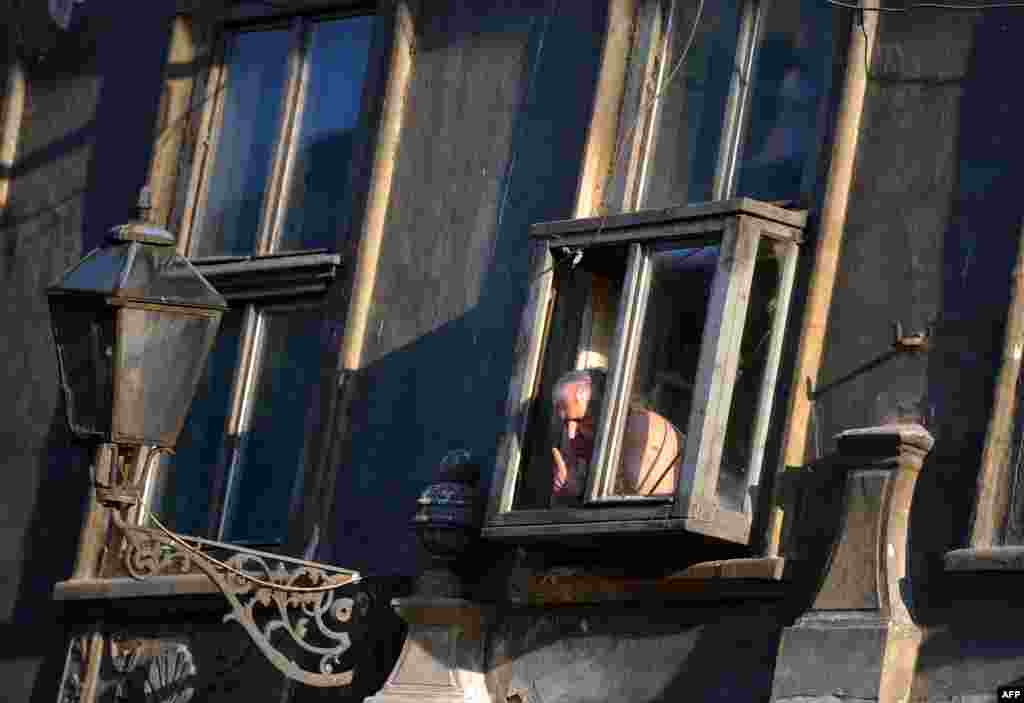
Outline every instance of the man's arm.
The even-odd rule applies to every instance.
[[[561,451],[556,447],[552,447],[553,467],[553,478],[552,487],[554,497],[579,497],[582,493],[582,486],[575,465],[571,467],[567,465]]]

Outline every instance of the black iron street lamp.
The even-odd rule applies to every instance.
[[[146,220],[148,195],[140,197],[140,219],[112,229],[105,244],[91,252],[47,290],[69,427],[77,437],[122,445],[173,447],[182,427],[206,359],[214,341],[226,301],[185,258],[176,253],[172,234]]]
[[[349,685],[353,673],[342,666],[342,656],[351,643],[343,625],[349,621],[355,601],[342,595],[342,589],[360,577],[355,571],[170,532],[148,509],[152,459],[175,446],[227,304],[224,299],[174,247],[174,236],[148,221],[149,199],[145,191],[140,198],[138,220],[113,228],[106,242],[70,269],[47,292],[69,427],[77,437],[97,442],[93,494],[85,521],[74,574],[67,584],[126,572],[137,579],[202,571],[220,588],[234,612],[228,617],[238,622],[273,665],[290,678],[316,687]],[[119,533],[117,549],[109,550],[108,513]],[[279,649],[278,636],[286,642],[288,656]],[[147,517],[157,528],[145,527]]]

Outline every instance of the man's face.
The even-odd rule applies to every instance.
[[[590,387],[585,383],[565,384],[560,391],[555,404],[556,412],[561,422],[574,454],[588,462],[593,447],[594,427],[593,417],[590,409]]]

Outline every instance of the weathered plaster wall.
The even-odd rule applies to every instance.
[[[768,700],[780,627],[777,609],[750,603],[731,607],[636,606],[625,608],[611,606],[537,611],[505,612],[492,634],[490,647],[491,682],[500,702],[518,692],[522,701],[550,703],[595,703],[609,701],[648,703],[675,701],[751,701]]]
[[[338,469],[330,560],[361,570],[410,573],[414,568],[412,532],[408,527],[418,493],[434,477],[438,461],[449,450],[465,446],[481,459],[485,475],[490,474],[498,432],[502,429],[513,345],[527,288],[526,232],[530,223],[571,216],[604,30],[603,12],[583,13],[575,3],[470,1],[425,4],[417,22],[416,52],[369,323],[361,397],[354,403],[350,451]]]
[[[965,546],[981,453],[1002,346],[1012,264],[1016,255],[1024,211],[1018,194],[1024,141],[1019,125],[1024,103],[1018,91],[1006,90],[1005,73],[1024,35],[1024,16],[1017,12],[916,12],[883,16],[872,64],[854,184],[819,386],[887,352],[892,340],[891,322],[901,321],[906,334],[934,325],[930,348],[925,354],[894,359],[827,393],[817,405],[809,454],[826,454],[833,449],[832,435],[844,429],[896,420],[920,422],[937,440],[918,481],[911,514],[910,549],[911,586],[906,593],[915,618],[926,630],[918,662],[912,700],[941,702],[989,700],[997,686],[1024,678],[1024,648],[1007,619],[1019,603],[1017,576],[946,576],[939,561],[944,550]]]
[[[8,207],[0,216],[0,330],[0,467],[4,480],[0,525],[0,676],[6,701],[53,701],[63,661],[64,631],[58,619],[61,612],[50,596],[53,583],[69,576],[78,535],[81,505],[88,479],[87,458],[72,442],[64,427],[62,402],[58,397],[57,374],[44,289],[85,252],[98,244],[105,229],[131,214],[130,206],[144,175],[159,85],[168,2],[126,3],[98,0],[85,5],[68,33],[60,31],[48,20],[45,3],[18,3],[27,9],[15,16],[9,3],[0,4],[12,41],[25,41],[27,98]]]
[[[1012,263],[1022,214],[1019,197],[1022,97],[1004,82],[1024,29],[1024,14],[917,13],[885,16],[872,72],[856,179],[820,382],[826,383],[888,350],[895,319],[911,332],[935,320],[933,347],[925,356],[898,358],[829,393],[817,404],[814,453],[829,453],[834,432],[895,419],[916,419],[938,440],[919,483],[911,526],[914,613],[926,630],[914,692],[916,700],[966,701],[1024,676],[1024,647],[1012,624],[1020,588],[1016,577],[948,578],[936,568],[938,555],[963,542],[1001,339]],[[593,83],[605,18],[547,13],[551,3],[454,2],[431,6],[418,20],[416,62],[369,328],[368,366],[354,417],[352,445],[338,476],[329,560],[373,572],[413,570],[413,538],[407,527],[417,491],[432,478],[436,463],[446,450],[465,445],[481,457],[487,474],[502,423],[513,342],[526,285],[525,234],[528,223],[570,215]],[[51,701],[59,673],[63,633],[48,592],[70,569],[86,478],[85,461],[63,430],[43,289],[127,213],[145,172],[166,34],[166,4],[90,0],[87,16],[28,66],[29,94],[10,206],[0,222],[0,278],[3,288],[0,388],[0,466],[6,481],[0,548],[0,676],[10,701]],[[524,690],[532,701],[764,700],[770,690],[779,630],[791,617],[751,603],[744,607],[506,611],[488,645],[495,691]]]

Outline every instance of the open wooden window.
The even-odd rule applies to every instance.
[[[740,543],[747,542],[760,474],[804,214],[742,198],[713,204],[535,225],[532,235],[543,246],[531,296],[533,316],[521,339],[537,353],[512,392],[522,401],[503,446],[486,533],[493,537],[660,529],[693,531]],[[564,446],[563,426],[554,409],[556,384],[568,371],[599,368],[605,376],[603,401],[590,409],[595,423],[589,457],[575,457],[582,489],[578,495],[561,496],[553,486],[552,447]]]
[[[786,3],[737,0],[711,4],[697,0],[641,0],[636,5],[628,53],[606,62],[625,68],[607,83],[621,87],[619,120],[605,147],[611,154],[607,181],[599,184],[605,216],[534,226],[532,241],[534,263],[509,400],[509,426],[500,446],[485,535],[507,537],[663,530],[688,530],[742,544],[749,541],[800,237],[807,212],[784,208],[814,203],[832,106],[830,98],[838,20],[831,8],[811,0]],[[603,369],[602,408],[592,408],[593,448],[575,443],[570,468],[586,464],[567,495],[554,479],[552,447],[569,447],[562,433],[566,413],[554,406],[556,385],[567,371]]]

